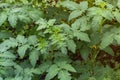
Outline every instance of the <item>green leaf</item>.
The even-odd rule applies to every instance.
[[[107,9],[112,10],[114,7],[112,4],[106,4]]]
[[[120,43],[120,35],[115,35],[114,38],[117,42],[119,45]]]
[[[37,74],[42,74],[50,67],[51,63],[50,61],[45,61],[47,62],[43,62],[38,68],[32,69],[32,73]]]
[[[71,77],[69,72],[65,70],[61,70],[58,74],[58,78],[61,80],[71,80]]]
[[[1,78],[0,76],[0,80],[3,80],[2,76]]]
[[[29,58],[30,62],[31,63],[34,68],[36,64],[36,63],[39,58],[40,52],[37,50],[32,50],[34,51],[30,52]]]
[[[79,5],[76,3],[72,1],[64,1],[63,3],[62,1],[62,6],[68,8],[70,10],[75,10],[79,8]]]
[[[83,47],[80,51],[80,53],[83,59],[86,60],[87,60],[88,56],[89,56],[90,50],[88,47]]]
[[[118,1],[117,4],[118,8],[120,8],[120,0],[116,0]]]
[[[40,25],[38,26],[37,30],[45,29],[47,26],[47,21],[43,19],[40,19],[35,23]]]
[[[28,43],[34,45],[37,43],[37,37],[34,35],[32,35],[28,37]]]
[[[88,24],[82,24],[80,30],[81,31],[86,31],[90,29],[92,27]]]
[[[89,72],[85,71],[84,73],[83,71],[83,75],[82,73],[78,79],[79,80],[89,80],[89,78],[91,74]],[[86,68],[88,67],[84,66],[82,66],[83,69],[83,67]],[[86,70],[88,69],[84,69]]]
[[[103,10],[102,15],[103,17],[109,20],[112,20],[114,17],[110,10]]]
[[[80,31],[85,31],[90,29],[90,25],[88,25],[88,18],[85,16],[83,16],[81,17],[75,21],[72,25],[72,29],[75,33],[77,29],[78,31],[80,28]]]
[[[30,13],[28,13],[30,18],[34,20],[32,21],[36,21],[41,17],[43,17],[43,14],[41,10],[31,9],[32,10],[28,12]]]
[[[81,23],[80,27],[80,31],[85,31],[90,29],[90,25],[88,24],[88,20],[86,19],[89,19],[85,16],[81,17],[80,23]]]
[[[0,52],[4,52],[8,50],[9,48],[13,48],[17,46],[18,45],[17,41],[13,38],[11,38],[6,40],[0,44]]]
[[[67,54],[67,50],[66,47],[61,47],[61,51],[63,54]]]
[[[77,71],[73,68],[75,67],[72,67],[72,65],[65,62],[61,62],[61,64],[58,64],[59,67],[68,71],[72,72],[76,72]]]
[[[74,23],[72,25],[72,30],[74,31],[79,29],[81,25],[81,18],[77,19],[76,19]]]
[[[8,66],[13,66],[14,64],[15,63],[11,60],[7,60],[3,61],[0,61],[0,65],[3,66],[7,67]]]
[[[29,23],[31,21],[29,17],[25,15],[18,15],[18,19],[23,22],[25,23]]]
[[[71,12],[69,16],[69,21],[82,15],[82,11],[78,10],[74,10],[76,11]]]
[[[113,56],[114,56],[114,52],[110,46],[107,47],[103,49],[103,50],[109,54]]]
[[[103,17],[99,15],[97,15],[93,17],[92,22],[92,26],[94,27],[92,27],[94,31],[97,31],[98,30],[102,20],[103,20]]]
[[[114,16],[119,23],[120,23],[120,13],[117,11],[113,13]]]
[[[79,4],[81,10],[83,10],[81,11],[87,10],[88,6],[88,2],[86,1],[80,2],[80,6]]]
[[[75,53],[76,49],[76,45],[74,41],[72,40],[67,40],[68,49],[74,53]]]
[[[28,4],[28,0],[19,0],[24,4]]]
[[[11,6],[10,5],[9,3],[1,3],[0,6],[0,8],[7,7]]]
[[[56,65],[63,67],[60,65],[63,64],[63,65],[69,63],[71,63],[71,61],[69,57],[65,54],[61,54],[61,51],[60,53],[58,52],[59,53],[55,54],[56,59],[55,57],[54,62]]]
[[[5,52],[0,54],[0,57],[9,58],[16,58],[16,56],[12,53],[8,51]]]
[[[17,65],[14,65],[16,75],[19,75],[22,71],[23,73],[23,68],[19,65],[15,64]]]
[[[55,19],[51,19],[46,23],[50,26],[53,26],[56,20]]]
[[[13,48],[17,46],[18,45],[17,41],[13,38],[11,38],[4,41],[4,42],[0,44],[0,52],[2,52],[6,51],[10,48],[12,47]]]
[[[7,31],[1,31],[0,34],[0,39],[2,39],[12,37],[12,33]]]
[[[22,76],[18,76],[13,79],[11,80],[22,80],[24,78]],[[9,79],[8,78],[8,80],[9,80]]]
[[[7,46],[6,48],[6,44],[4,40],[4,42],[0,44],[0,52],[4,52],[8,50],[7,49],[11,48]]]
[[[24,36],[20,35],[17,35],[16,41],[17,40],[20,44],[24,44],[28,41],[27,40]]]
[[[13,28],[15,27],[17,23],[17,18],[18,20],[17,15],[13,14],[11,14],[8,16],[8,20],[10,24]]]
[[[48,72],[45,78],[45,80],[49,80],[56,76],[58,74],[59,70],[58,66],[54,64],[55,65],[50,66],[50,67],[47,72]]]
[[[89,79],[87,80],[96,80],[96,78],[94,77],[89,77]]]
[[[25,44],[27,45],[23,45],[20,47],[18,47],[18,51],[17,51],[21,59],[22,58],[23,58],[26,52],[26,51],[29,47],[29,45]]]
[[[1,14],[0,12],[0,26],[6,21],[7,17],[7,13],[6,12],[2,12]]]
[[[20,13],[21,11],[21,13],[25,12],[26,9],[22,7],[15,7],[11,9],[10,12],[11,13]]]
[[[10,38],[7,44],[8,45],[12,47],[16,47],[18,44],[16,39],[12,38]]]
[[[75,33],[74,31],[74,36],[78,38],[76,39],[79,39],[83,41],[90,42],[90,39],[87,33],[81,32],[76,31]]]
[[[113,36],[111,34],[108,33],[108,35],[105,36],[102,38],[102,42],[101,42],[100,47],[101,49],[103,49],[109,45],[113,42]],[[109,35],[109,36],[108,36]]]
[[[97,15],[101,15],[102,11],[102,9],[98,7],[92,7],[88,9],[88,11],[87,15],[91,17]]]
[[[66,34],[70,34],[68,36],[72,37],[73,36],[71,28],[68,24],[63,24],[65,23],[61,24],[60,26]]]

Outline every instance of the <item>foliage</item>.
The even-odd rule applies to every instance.
[[[111,2],[113,0],[84,0],[80,1],[70,0],[65,1],[61,0],[5,0],[1,0],[0,3],[0,80],[119,80],[120,78],[120,69],[119,71],[120,66],[119,61],[113,61],[119,56],[119,52],[114,50],[110,45],[116,45],[114,46],[120,45],[120,11],[119,13],[120,3],[119,5],[120,0]],[[105,60],[107,59],[100,59],[106,55],[111,59]],[[106,61],[111,61],[110,64]],[[114,67],[110,66],[111,63]]]

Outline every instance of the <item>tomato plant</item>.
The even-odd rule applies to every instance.
[[[120,80],[120,65],[119,61],[120,53],[119,54],[120,48],[119,49],[120,42],[120,4],[120,0],[79,0],[81,1],[75,0],[1,0],[0,3],[0,80]]]

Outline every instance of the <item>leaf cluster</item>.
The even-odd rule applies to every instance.
[[[119,28],[120,22],[120,3],[119,5],[120,0],[114,2],[114,4],[109,1],[105,0],[96,0],[91,2],[91,0],[85,0],[78,2],[68,0],[64,1],[60,0],[60,1],[55,0],[50,2],[46,0],[47,1],[39,0],[1,0],[0,3],[0,80],[120,80],[120,66],[118,62],[113,69],[108,64],[104,65],[101,60],[98,60],[99,57],[103,57],[104,55],[101,56],[101,51],[114,57],[117,53],[114,52],[110,45],[120,45],[120,26]]]

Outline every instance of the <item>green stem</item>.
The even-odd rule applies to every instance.
[[[93,49],[91,53],[91,76],[95,75],[94,74],[94,68],[97,56],[99,52],[99,49],[97,48],[95,49]]]
[[[100,34],[104,23],[106,20],[107,19],[103,19],[100,24],[100,26],[98,30],[99,33],[100,31]]]

